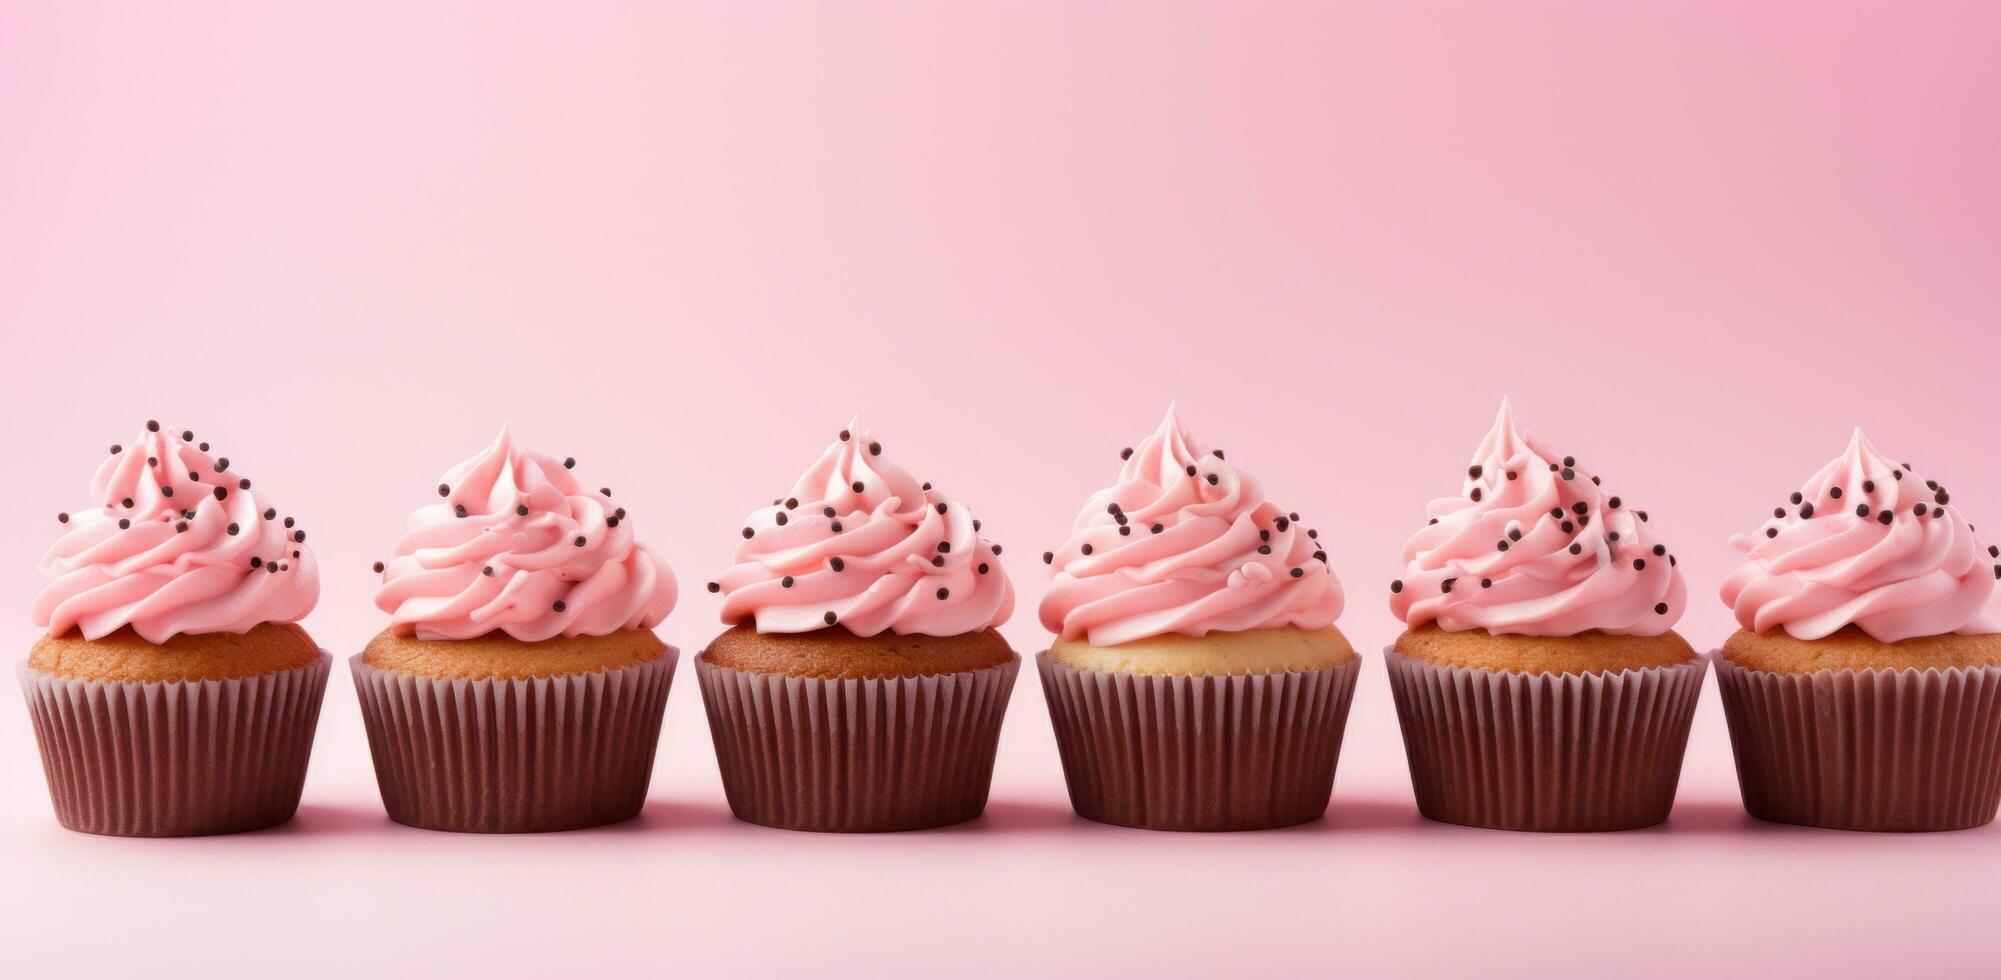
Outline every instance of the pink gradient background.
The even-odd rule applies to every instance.
[[[37,557],[104,450],[153,415],[209,438],[311,530],[326,576],[311,632],[344,657],[381,626],[368,569],[447,465],[480,447],[502,422],[614,489],[687,587],[663,634],[690,654],[719,628],[703,581],[729,560],[740,515],[781,490],[856,410],[906,466],[973,507],[1006,552],[1021,598],[1008,637],[1039,650],[1037,559],[1173,397],[1194,427],[1320,528],[1351,597],[1341,625],[1370,652],[1395,636],[1385,590],[1426,498],[1451,491],[1503,392],[1532,429],[1591,464],[1677,547],[1694,599],[1681,631],[1706,648],[1732,628],[1714,590],[1733,558],[1723,542],[1842,447],[1851,424],[1951,486],[1975,522],[2001,529],[1994,307],[2001,291],[2001,69],[1993,4],[1624,4],[702,3],[677,6],[347,3],[337,9],[5,3],[0,12],[0,392],[13,468],[0,587],[0,641],[24,654]],[[797,835],[734,824],[724,806],[692,670],[676,685],[649,810],[631,826],[538,838],[477,839],[401,829],[382,818],[345,666],[335,672],[300,819],[269,834],[189,841],[92,840],[55,827],[19,698],[0,702],[0,973],[349,976],[439,962],[499,973],[1208,973],[1835,974],[1992,968],[1998,831],[1884,838],[1762,826],[1742,815],[1713,685],[1698,716],[1676,816],[1658,831],[1576,838],[1508,835],[1425,824],[1415,816],[1379,655],[1370,654],[1328,820],[1266,835],[1172,836],[1085,825],[1071,818],[1033,671],[1018,686],[986,820],[948,831],[867,839]]]

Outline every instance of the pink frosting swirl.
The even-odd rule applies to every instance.
[[[1064,546],[1043,556],[1054,568],[1053,582],[1039,609],[1043,626],[1066,640],[1082,636],[1095,646],[1109,646],[1164,634],[1204,635],[1212,631],[1244,631],[1292,626],[1313,631],[1331,626],[1342,610],[1345,598],[1313,530],[1266,498],[1260,483],[1187,433],[1171,404],[1155,433],[1125,452],[1118,482],[1088,498]]]
[[[1982,548],[1946,489],[1881,455],[1858,428],[1844,453],[1813,476],[1756,533],[1732,535],[1730,543],[1749,557],[1724,583],[1720,594],[1745,629],[1762,633],[1779,626],[1798,639],[1819,639],[1851,624],[1883,643],[1948,633],[1987,634],[2001,632],[2001,596],[1995,586],[2001,575],[2001,548]]]
[[[629,628],[651,628],[664,620],[678,598],[675,577],[660,556],[637,542],[623,508],[614,507],[608,490],[586,491],[572,473],[573,462],[522,449],[505,429],[485,450],[447,471],[437,489],[440,500],[416,510],[383,570],[376,606],[391,614],[393,631],[425,640],[470,639],[498,630],[529,643],[557,636],[602,635]]]
[[[749,515],[734,563],[708,588],[725,593],[722,621],[734,625],[750,619],[762,633],[801,633],[838,624],[858,636],[873,636],[887,629],[895,634],[960,635],[999,626],[1012,614],[1014,592],[999,562],[1000,546],[979,535],[981,525],[968,509],[916,480],[882,455],[882,445],[856,420],[797,481],[789,495]]]
[[[1428,524],[1406,540],[1404,577],[1392,584],[1391,610],[1411,628],[1433,621],[1448,632],[1479,628],[1495,634],[1568,636],[1594,630],[1612,634],[1653,636],[1667,632],[1685,611],[1686,589],[1674,558],[1649,532],[1647,514],[1602,491],[1598,477],[1518,429],[1512,410],[1504,398],[1497,420],[1475,454],[1460,495],[1431,501]]]
[[[225,458],[212,458],[193,433],[152,422],[130,447],[115,446],[97,469],[90,490],[99,506],[58,517],[66,529],[44,555],[39,565],[54,577],[32,603],[32,622],[58,636],[76,628],[87,639],[98,639],[126,626],[156,645],[178,634],[241,633],[263,623],[293,623],[312,610],[320,593],[316,561],[295,521],[263,503]]]

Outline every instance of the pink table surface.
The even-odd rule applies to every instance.
[[[10,477],[0,519],[0,649],[22,655],[55,513],[85,506],[90,467],[149,416],[197,430],[309,529],[325,575],[310,631],[343,656],[381,627],[369,570],[448,465],[484,445],[501,423],[610,486],[685,586],[662,634],[691,652],[717,630],[717,602],[699,586],[729,561],[741,515],[775,496],[857,410],[900,462],[980,514],[1021,594],[1008,637],[1038,650],[1042,552],[1173,398],[1192,427],[1320,529],[1350,597],[1341,625],[1369,651],[1395,636],[1386,590],[1427,498],[1453,492],[1503,393],[1525,423],[1650,513],[1690,580],[1684,634],[1710,647],[1734,626],[1714,591],[1736,557],[1726,546],[1864,426],[1878,445],[1943,481],[1973,521],[2001,531],[1996,309],[2001,307],[2001,17],[1992,3],[940,3],[363,3],[337,5],[0,3],[0,422]],[[336,671],[299,820],[269,833],[204,841],[79,838],[54,826],[19,699],[0,696],[0,976],[660,975],[1688,975],[1988,974],[2001,950],[2001,831],[1881,838],[1756,825],[1740,812],[1713,685],[1698,717],[1679,809],[1663,829],[1605,837],[1529,837],[1430,825],[1414,814],[1379,656],[1370,656],[1328,820],[1282,833],[1177,837],[1082,824],[1071,818],[1033,672],[1017,688],[988,817],[955,830],[885,837],[813,837],[736,825],[724,806],[691,671],[674,690],[650,808],[630,826],[537,838],[481,839],[405,830],[381,816],[346,674]]]

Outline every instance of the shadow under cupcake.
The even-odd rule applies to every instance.
[[[965,509],[888,461],[880,445],[858,422],[852,422],[785,496],[749,516],[734,564],[708,588],[725,595],[722,617],[731,626],[696,659],[696,666],[729,805],[746,822],[792,830],[848,832],[910,831],[972,820],[985,809],[1002,722],[1020,661],[996,629],[1013,611],[1012,589],[999,561],[1001,548],[979,534],[982,525]]]
[[[64,530],[41,564],[56,576],[35,599],[32,618],[48,631],[19,670],[58,821],[69,829],[93,834],[146,837],[208,835],[256,830],[289,821],[298,807],[331,660],[295,622],[311,610],[319,596],[316,562],[294,520],[261,503],[245,479],[190,432],[151,422],[131,446],[114,446],[92,481],[96,507],[57,517]]]
[[[434,830],[481,833],[530,833],[586,828],[630,819],[644,806],[676,655],[652,631],[671,610],[677,597],[674,576],[658,555],[636,541],[624,510],[613,503],[609,489],[587,490],[573,475],[574,462],[520,448],[505,429],[485,451],[449,470],[436,489],[441,499],[415,512],[390,561],[375,566],[383,579],[376,604],[392,616],[391,626],[350,661],[385,809],[396,822]]]

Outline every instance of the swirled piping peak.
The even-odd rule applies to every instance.
[[[313,609],[319,594],[317,563],[296,520],[267,505],[227,457],[214,457],[194,433],[151,421],[130,445],[113,445],[91,481],[92,508],[57,515],[63,531],[41,559],[40,567],[54,577],[34,599],[30,618],[56,636],[74,629],[87,639],[98,639],[127,626],[156,645],[178,634],[243,633],[262,623],[293,623]]]
[[[486,449],[446,471],[436,488],[437,500],[415,510],[389,561],[376,566],[383,579],[375,603],[391,616],[391,630],[425,640],[469,639],[498,631],[529,643],[557,636],[604,635],[623,629],[656,627],[673,608],[677,596],[675,576],[659,555],[637,541],[625,509],[613,503],[610,488],[588,489],[574,476],[574,458],[560,459],[520,447],[505,428]]]
[[[1458,495],[1430,502],[1428,523],[1406,541],[1403,577],[1391,584],[1391,610],[1411,628],[1432,622],[1451,632],[1478,628],[1496,634],[1567,636],[1594,630],[1612,634],[1657,635],[1668,631],[1686,609],[1686,589],[1675,558],[1651,533],[1647,512],[1610,493],[1574,457],[1556,452],[1518,428],[1511,405],[1504,399],[1494,425],[1475,453]]]
[[[883,633],[951,636],[981,631],[1004,624],[1014,608],[1012,587],[999,562],[1001,547],[980,534],[982,526],[967,507],[914,478],[885,455],[883,444],[856,418],[796,481],[789,493],[747,517],[734,562],[708,589],[725,594],[721,619],[732,625],[750,621],[763,633],[800,633],[838,625],[861,637]]]
[[[1858,428],[1844,452],[1773,509],[1772,517],[1752,533],[1732,535],[1730,543],[1748,559],[1725,580],[1720,593],[1744,628],[1760,633],[1779,627],[1798,639],[1819,639],[1852,624],[1881,642],[1951,633],[1986,634],[2001,632],[2001,548],[1981,546],[1946,488],[1880,453]]]
[[[1187,432],[1171,404],[1154,434],[1123,452],[1118,482],[1088,497],[1065,544],[1043,556],[1054,576],[1039,611],[1042,624],[1065,640],[1082,637],[1095,646],[1109,646],[1164,634],[1204,635],[1212,631],[1243,631],[1290,626],[1311,630],[1330,627],[1343,609],[1343,594],[1315,530],[1304,527],[1299,516],[1268,500],[1259,482]]]

